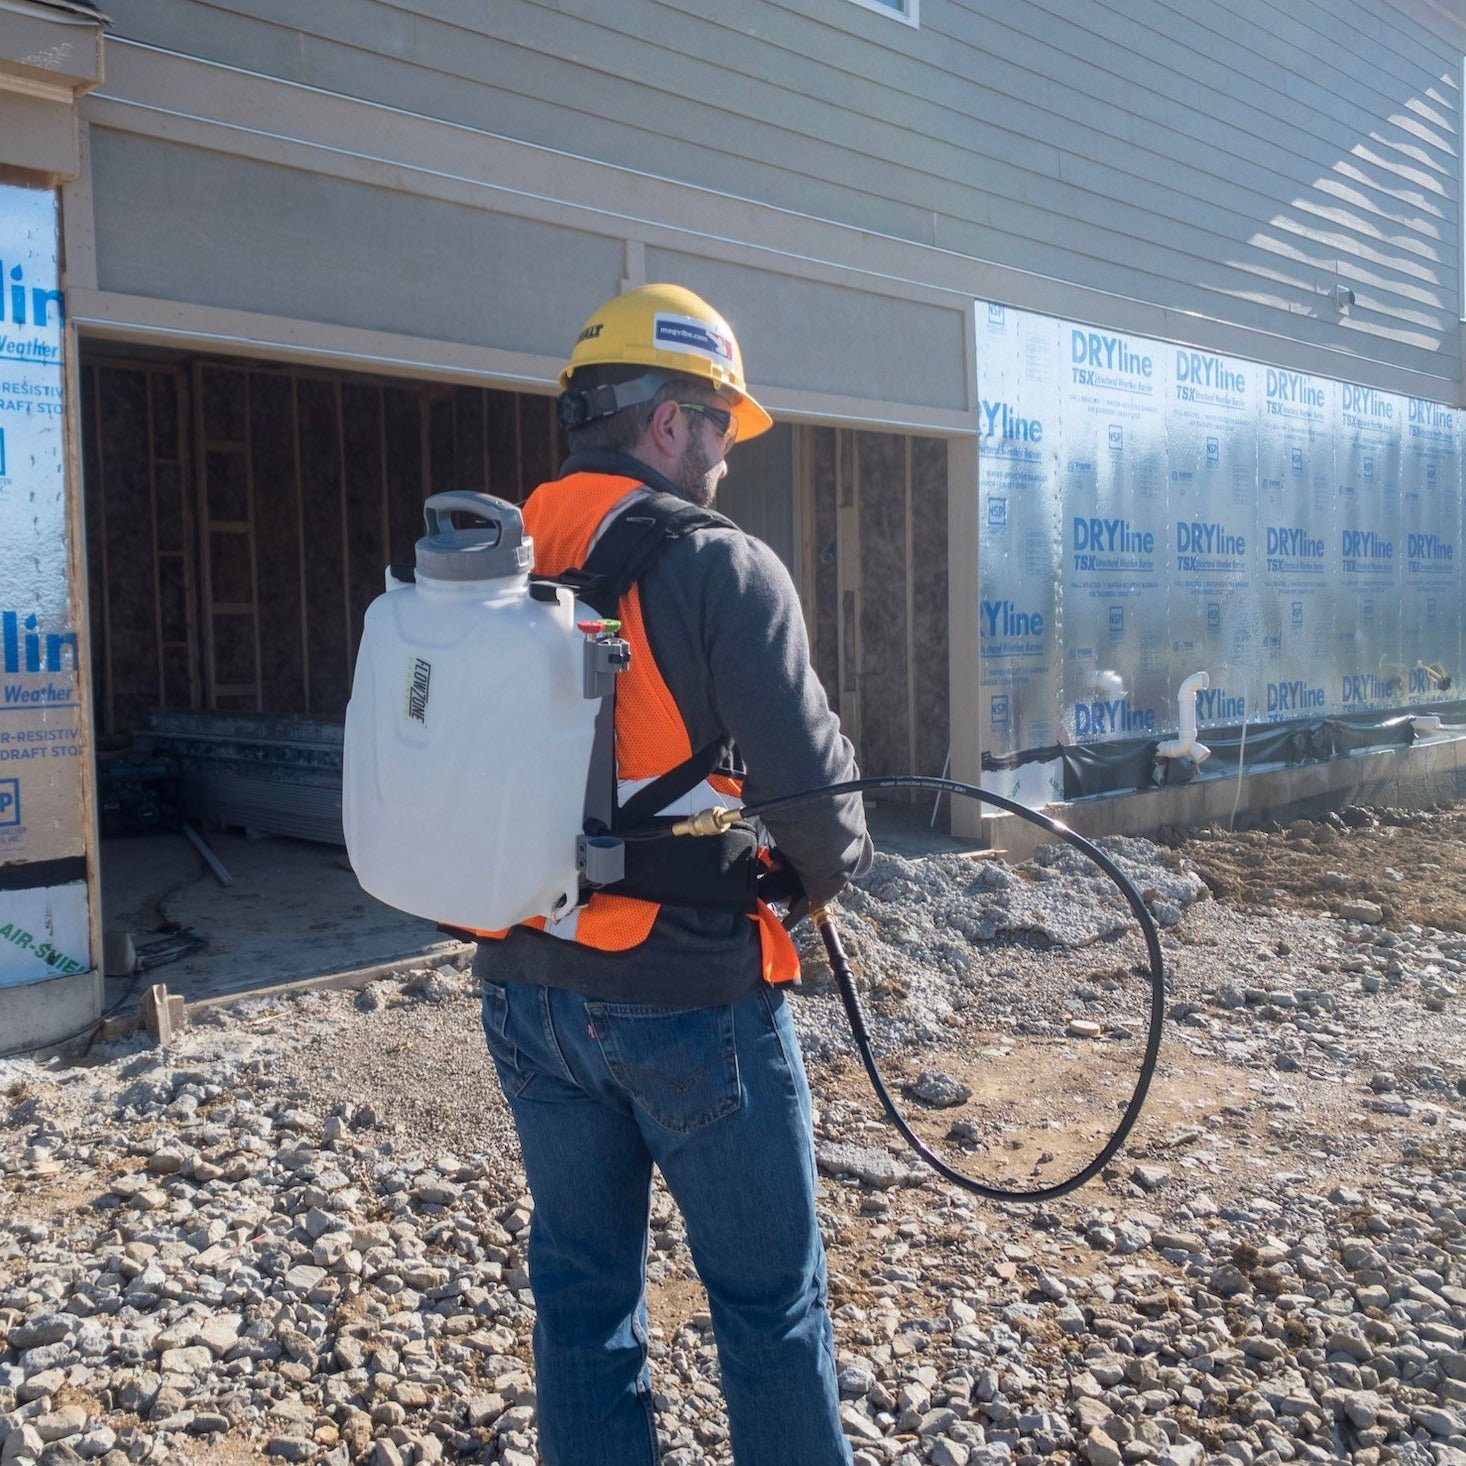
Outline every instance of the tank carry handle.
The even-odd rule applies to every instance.
[[[523,521],[519,506],[486,493],[464,490],[453,490],[433,494],[424,501],[424,521],[428,536],[437,536],[456,532],[450,516],[453,511],[470,514],[499,529],[499,544],[507,539],[514,544],[523,538]]]

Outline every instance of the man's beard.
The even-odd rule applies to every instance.
[[[674,480],[685,497],[698,507],[711,508],[715,500],[719,474],[706,451],[701,434],[694,434],[689,439]]]

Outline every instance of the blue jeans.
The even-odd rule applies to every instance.
[[[764,987],[732,1006],[680,1011],[592,1000],[564,990],[484,982],[483,1018],[487,1041],[516,1123],[534,1207],[527,1259],[537,1315],[534,1337],[540,1451],[547,1466],[652,1466],[659,1460],[647,1359],[646,1266],[652,1167],[659,1167],[682,1213],[693,1259],[708,1294],[735,1459],[742,1466],[845,1466],[852,1459],[841,1430],[823,1248],[815,1215],[816,1181],[808,1089],[795,1033],[780,992]]]

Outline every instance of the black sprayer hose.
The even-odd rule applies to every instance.
[[[879,1074],[849,962],[841,944],[831,908],[822,906],[812,913],[827,951],[865,1070],[888,1117],[919,1156],[948,1181],[986,1199],[1003,1202],[1045,1203],[1070,1194],[1097,1175],[1120,1149],[1140,1115],[1158,1060],[1165,1006],[1165,978],[1162,951],[1153,918],[1133,883],[1101,849],[1056,819],[1007,798],[959,781],[922,776],[892,776],[854,780],[742,807],[741,814],[748,818],[812,799],[877,789],[920,788],[966,796],[998,807],[1036,824],[1063,842],[1073,846],[1101,868],[1122,893],[1141,927],[1148,953],[1151,994],[1147,1041],[1135,1088],[1115,1131],[1098,1154],[1082,1169],[1059,1184],[1023,1191],[990,1186],[968,1177],[943,1161],[914,1133],[897,1108]]]

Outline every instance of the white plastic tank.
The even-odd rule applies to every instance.
[[[388,590],[368,607],[345,724],[342,815],[349,858],[363,889],[389,905],[443,923],[473,929],[498,929],[537,915],[562,917],[578,903],[577,837],[581,832],[599,699],[586,696],[583,635],[576,628],[577,604],[565,588],[548,601],[530,596],[533,542],[525,536],[518,507],[485,494],[445,492],[425,501],[426,536],[417,543],[414,581],[396,581],[388,571]],[[478,516],[485,523],[456,530],[449,515],[455,510]]]

